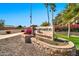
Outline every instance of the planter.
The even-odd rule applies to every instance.
[[[36,47],[34,48],[37,48],[41,51],[47,55],[52,56],[72,56],[76,55],[76,49],[74,45],[71,41],[67,42],[67,44],[62,45],[50,44],[47,42],[41,40],[37,38],[32,37],[34,38],[31,38],[31,40],[32,44]]]

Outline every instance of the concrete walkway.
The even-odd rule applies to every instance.
[[[3,39],[15,36],[23,34],[21,32],[19,33],[10,34],[4,35],[0,35],[0,40]]]

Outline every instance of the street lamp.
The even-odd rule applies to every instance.
[[[30,27],[32,24],[32,2],[30,5]]]

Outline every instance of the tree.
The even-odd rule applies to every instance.
[[[69,11],[65,14],[64,12],[65,16],[66,16],[64,21],[67,21],[66,25],[67,23],[68,25],[68,38],[70,38],[70,33],[71,29],[70,24],[71,26],[71,20],[73,20],[73,19],[77,13],[75,9],[77,8],[73,8],[77,5],[72,3],[71,3],[69,4],[68,5],[67,11],[68,9]]]
[[[5,21],[1,19],[0,22],[0,27],[4,27],[5,23]]]
[[[49,20],[50,22],[49,15],[49,7],[48,9],[49,4],[47,3],[45,3],[45,6],[47,10],[48,21],[48,25],[50,25],[50,23]]]
[[[18,25],[17,28],[18,29],[22,29],[24,27],[22,25]]]
[[[48,22],[44,21],[46,22],[44,22],[39,26],[49,26]]]
[[[58,23],[65,25],[67,24],[68,26],[68,39],[70,36],[70,31],[71,29],[70,24],[72,24],[75,20],[76,22],[75,17],[78,17],[79,15],[79,4],[77,4],[69,3],[66,8],[63,12],[62,15],[61,15],[58,17],[55,18],[59,19],[55,21],[62,21]]]
[[[53,12],[55,12],[55,7],[57,6],[53,3],[50,3],[50,7],[52,12],[52,28],[53,26],[52,30],[53,34],[52,32],[52,37],[53,41],[55,36],[54,35],[55,27],[54,29],[54,24],[53,20],[54,22],[53,16]]]

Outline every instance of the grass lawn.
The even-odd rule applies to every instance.
[[[79,37],[75,37],[71,36],[69,39],[67,36],[68,35],[56,34],[57,37],[66,39],[73,42],[78,50],[79,48]]]

